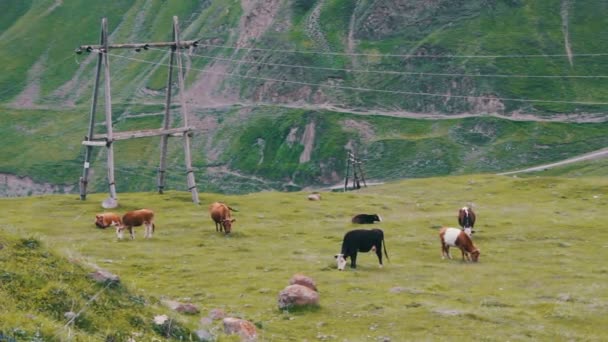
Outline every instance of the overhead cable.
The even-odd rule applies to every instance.
[[[442,94],[393,90],[377,89],[360,87],[342,86],[290,80],[284,80],[262,77],[248,76],[235,73],[225,73],[193,68],[188,68],[191,70],[196,70],[204,73],[223,76],[232,76],[241,78],[266,81],[302,85],[318,87],[368,92],[374,92],[391,94],[417,96],[439,97],[450,98],[473,99],[511,101],[519,102],[542,103],[576,104],[579,105],[608,105],[608,102],[573,101],[557,100],[530,99],[514,98],[502,98],[490,96],[474,96],[464,95]],[[169,66],[169,64],[149,61],[141,59],[108,53],[108,56],[125,59],[137,62],[160,66]]]

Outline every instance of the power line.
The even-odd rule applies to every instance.
[[[548,75],[498,74],[469,74],[447,73],[407,72],[409,71],[394,71],[361,69],[343,68],[338,68],[311,66],[287,64],[249,61],[241,59],[226,58],[195,54],[180,53],[188,56],[192,56],[215,60],[248,64],[281,67],[306,69],[334,71],[340,71],[352,73],[364,73],[383,74],[401,76],[433,76],[456,77],[482,77],[505,78],[557,78],[562,79],[566,78],[591,79],[608,78],[608,75]],[[152,50],[166,51],[167,50],[150,48]]]
[[[421,58],[481,58],[483,59],[488,58],[492,59],[499,58],[547,58],[568,57],[571,55],[563,54],[531,54],[491,55],[427,55],[405,54],[391,54],[369,53],[352,53],[336,52],[314,51],[297,50],[277,49],[253,48],[239,47],[201,43],[202,39],[198,39],[198,46],[227,49],[253,51],[276,52],[298,54],[312,54],[325,55],[348,56],[377,57]],[[608,53],[584,53],[580,54],[573,54],[572,57],[593,57],[608,56]]]
[[[417,96],[422,96],[467,99],[496,100],[520,102],[539,103],[571,104],[582,105],[608,105],[608,102],[569,101],[559,100],[526,99],[518,98],[502,98],[487,96],[478,96],[456,95],[441,94],[421,92],[415,92],[392,90],[377,89],[369,88],[345,86],[331,85],[289,80],[283,80],[270,78],[249,76],[232,73],[225,73],[193,68],[189,69],[196,70],[205,73],[224,76],[233,76],[248,79],[259,80],[283,83],[338,89],[367,92],[374,92],[390,94]],[[149,61],[130,57],[107,53],[110,56],[148,64],[166,66],[167,64]]]

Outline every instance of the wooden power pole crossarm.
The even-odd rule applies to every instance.
[[[117,44],[108,44],[107,47],[108,50],[113,49],[143,49],[163,47],[170,47],[174,48],[178,45],[180,49],[186,49],[191,47],[195,47],[198,45],[198,41],[194,40],[187,41],[182,41],[176,44],[176,42],[137,43]],[[106,46],[99,44],[101,45],[82,45],[75,49],[75,53],[90,52],[98,50],[106,51]]]

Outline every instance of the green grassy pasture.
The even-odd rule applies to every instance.
[[[457,177],[414,179],[366,188],[356,192],[323,192],[321,202],[307,201],[305,192],[266,192],[237,196],[203,193],[200,206],[193,205],[187,192],[120,194],[120,212],[147,206],[157,212],[155,237],[144,241],[142,228],[137,231],[135,240],[118,241],[113,231],[94,228],[93,218],[106,194],[93,194],[82,203],[75,194],[0,200],[0,237],[6,234],[38,239],[45,247],[76,260],[94,263],[121,276],[124,286],[136,295],[153,298],[189,301],[201,307],[201,315],[178,317],[189,330],[200,329],[200,319],[216,308],[256,323],[262,341],[336,340],[341,341],[439,341],[448,340],[515,341],[531,340],[546,341],[603,341],[608,320],[607,245],[608,178],[602,177],[567,178],[537,177],[526,178],[473,175]],[[384,221],[372,227],[383,228],[390,260],[382,270],[373,254],[360,254],[357,270],[336,271],[333,255],[339,252],[343,235],[349,230],[362,227],[349,223],[355,213],[379,213]],[[474,242],[482,250],[479,264],[461,263],[459,252],[453,250],[454,260],[441,260],[437,229],[443,225],[455,226],[457,208],[472,202],[478,217]],[[301,272],[315,279],[320,292],[320,308],[285,313],[277,309],[277,296],[293,274]],[[238,210],[230,237],[216,232],[207,212],[207,205],[220,199]],[[220,321],[207,328],[221,341],[234,340],[222,334]],[[10,329],[10,320],[1,319],[0,331]],[[0,317],[11,317],[11,313],[0,308]],[[37,265],[23,265],[35,272]],[[114,320],[126,319],[121,314]]]

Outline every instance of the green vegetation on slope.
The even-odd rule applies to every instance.
[[[83,203],[73,195],[63,195],[0,200],[5,215],[0,216],[0,235],[34,236],[45,245],[66,255],[95,263],[119,275],[133,297],[187,299],[201,308],[201,314],[184,317],[184,326],[194,330],[213,308],[255,322],[261,340],[281,341],[318,339],[415,341],[453,339],[505,341],[520,340],[603,340],[608,312],[607,266],[601,256],[605,254],[608,232],[605,228],[608,182],[606,177],[572,179],[547,177],[526,178],[471,175],[396,182],[347,193],[323,192],[321,202],[308,201],[304,192],[267,192],[236,196],[201,193],[202,206],[192,205],[189,193],[148,194],[120,194],[120,212],[144,207],[156,210],[156,230],[152,239],[143,240],[143,230],[137,227],[135,240],[117,241],[113,230],[95,229],[92,219],[105,195],[92,195]],[[357,270],[336,271],[334,254],[338,252],[344,233],[360,227],[349,222],[356,213],[380,213],[384,222],[372,226],[383,229],[390,261],[380,270],[372,253],[359,254]],[[451,250],[455,260],[442,260],[437,232],[441,225],[455,226],[457,209],[472,202],[478,217],[473,242],[482,250],[479,264],[461,263],[458,250]],[[320,292],[320,309],[285,313],[277,309],[277,296],[294,273],[303,273],[315,279]],[[232,236],[216,233],[206,205],[221,199],[237,210]],[[57,277],[65,273],[61,267],[52,276],[54,286],[63,290],[68,285]],[[220,322],[213,322],[208,329],[223,341]],[[37,270],[50,261],[28,262],[26,270]],[[92,324],[107,317],[84,313]],[[0,257],[18,247],[5,242]],[[0,315],[13,317],[7,306],[1,305]],[[14,327],[3,318],[0,331]],[[26,277],[38,279],[37,272],[28,272]],[[0,300],[12,302],[11,297],[2,295]]]
[[[482,172],[504,172],[559,161],[608,146],[607,123],[577,124],[509,121],[490,117],[431,121],[369,115],[365,116],[322,111],[287,110],[277,107],[254,107],[192,113],[198,122],[217,122],[216,129],[197,132],[192,139],[192,154],[199,190],[242,193],[273,189],[296,189],[308,186],[325,186],[340,183],[345,172],[347,146],[363,160],[366,178],[378,181]],[[81,172],[84,150],[80,143],[86,133],[87,115],[81,112],[29,111],[7,110],[0,118],[0,145],[7,147],[0,150],[0,172],[30,177],[39,182],[76,185]],[[120,141],[114,143],[117,187],[119,192],[156,190],[156,172],[160,158],[159,137]],[[129,107],[117,106],[114,131],[155,128],[162,125],[162,109],[157,106],[140,106],[134,111]],[[172,138],[169,142],[168,189],[186,190],[182,138]],[[90,192],[105,192],[107,188],[105,175],[106,149],[96,148],[92,159],[93,171]],[[96,132],[105,132],[101,113],[97,119]],[[226,166],[233,174],[213,171]],[[179,116],[178,110],[173,110],[174,118]],[[595,169],[594,174],[601,173],[601,169]],[[248,112],[245,120],[242,112]]]
[[[94,270],[88,270],[81,264],[84,260],[67,260],[67,255],[59,255],[45,247],[40,239],[31,236],[18,238],[6,231],[9,225],[3,223],[0,235],[0,341],[126,341],[131,338],[160,340],[168,337],[180,340],[189,339],[191,333],[176,320],[171,329],[153,323],[155,312],[159,310],[157,299],[133,293],[119,282],[97,283],[88,276]]]

